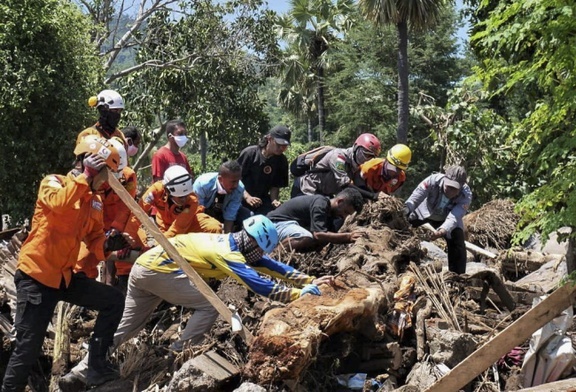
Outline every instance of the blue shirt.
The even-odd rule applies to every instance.
[[[218,191],[218,173],[216,172],[201,174],[195,181],[193,185],[193,191],[197,196],[199,204],[209,209],[213,204],[216,198]],[[237,188],[232,193],[225,196],[222,208],[223,214],[223,219],[226,221],[235,221],[242,202],[244,190],[244,186],[242,182],[240,182]]]

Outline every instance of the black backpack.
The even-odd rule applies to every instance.
[[[294,177],[298,177],[302,176],[308,172],[315,172],[314,167],[324,156],[335,148],[331,146],[321,146],[299,155],[291,162],[290,167],[290,172]],[[326,171],[324,170],[317,170],[320,171]]]

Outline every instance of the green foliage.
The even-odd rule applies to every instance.
[[[516,151],[520,142],[510,137],[512,130],[508,122],[489,107],[486,94],[480,90],[480,85],[472,78],[453,91],[446,107],[442,108],[432,105],[421,105],[416,110],[431,120],[436,125],[429,137],[435,142],[431,150],[444,157],[441,166],[456,164],[463,165],[467,170],[470,185],[474,195],[472,208],[476,208],[496,198],[504,198],[519,199],[527,189],[525,179],[528,175],[525,165],[516,161]]]
[[[337,43],[331,58],[334,70],[327,75],[326,83],[330,93],[327,100],[327,107],[330,113],[328,129],[336,129],[335,133],[328,138],[328,142],[337,145],[350,145],[358,134],[368,132],[376,134],[386,147],[396,143],[397,114],[396,87],[397,70],[395,29],[388,27],[376,27],[370,23],[364,21],[356,23],[348,33],[345,40]],[[411,69],[412,79],[411,106],[417,105],[423,94],[432,97],[436,105],[444,106],[448,99],[448,91],[465,75],[465,70],[456,54],[458,49],[455,38],[457,24],[454,11],[446,10],[434,34],[422,33],[413,33],[410,40],[409,57],[414,58]],[[416,117],[413,121],[409,143],[412,147],[428,136],[428,128],[418,126],[421,122]],[[430,147],[428,141],[424,141],[422,148],[425,153],[415,155],[414,164],[421,163],[423,159],[434,160],[428,152]]]
[[[0,169],[0,212],[12,215],[13,224],[31,216],[39,183],[46,174],[68,172],[73,159],[73,150],[76,134],[92,122],[88,116],[87,98],[94,93],[101,68],[101,64],[90,43],[89,25],[76,6],[67,1],[55,0],[29,1],[17,0],[4,0],[0,5],[0,70],[4,81],[0,86],[0,126],[1,130],[0,153],[3,163]]]
[[[517,241],[522,241],[534,231],[540,231],[545,237],[562,226],[576,226],[576,198],[573,187],[576,182],[575,158],[574,154],[576,130],[574,126],[576,118],[576,37],[573,33],[576,29],[576,5],[554,0],[523,0],[498,4],[488,18],[478,25],[477,32],[472,38],[476,50],[482,57],[482,66],[476,71],[486,90],[495,96],[521,91],[525,96],[525,105],[517,109],[520,114],[514,121],[514,129],[511,137],[521,142],[518,149],[519,160],[525,163],[530,174],[531,192],[521,199],[517,207],[522,217],[520,224],[523,229],[517,236]],[[484,1],[482,5],[494,7],[494,3]]]
[[[214,4],[209,1],[190,2],[183,17],[175,19],[167,12],[159,12],[148,21],[147,30],[136,58],[137,64],[160,60],[162,67],[146,66],[120,81],[132,109],[128,122],[139,124],[146,129],[158,125],[158,117],[163,121],[174,118],[182,118],[187,124],[189,136],[199,139],[202,134],[207,136],[209,153],[219,158],[226,156],[235,158],[243,147],[255,143],[259,136],[269,130],[268,120],[262,109],[264,104],[258,95],[258,87],[264,83],[268,67],[274,64],[272,60],[277,49],[273,28],[273,13],[259,9],[260,2],[239,0],[233,2]],[[230,21],[230,15],[236,16]]]

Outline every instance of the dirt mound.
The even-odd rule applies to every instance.
[[[464,217],[464,221],[468,234],[468,241],[485,248],[507,249],[511,246],[510,242],[520,218],[514,211],[514,203],[509,200],[494,200],[485,204],[479,209],[468,214]]]

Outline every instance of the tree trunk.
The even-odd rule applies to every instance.
[[[281,308],[272,309],[265,314],[258,332],[258,336],[250,347],[249,361],[244,368],[244,376],[261,384],[267,384],[281,380],[297,380],[316,357],[320,343],[328,337],[337,333],[344,332],[358,331],[362,325],[375,325],[380,308],[387,305],[387,298],[390,298],[395,287],[391,286],[378,286],[350,288],[339,279],[334,287],[321,285],[322,296],[308,295]]]
[[[324,84],[323,86],[324,79],[324,69],[320,66],[318,66],[316,75],[317,79],[317,95],[318,127],[318,135],[319,141],[322,146],[323,142],[323,132],[325,128],[325,124],[326,120],[325,118],[324,97]]]
[[[308,143],[312,143],[313,137],[313,130],[312,121],[310,116],[308,116],[307,121],[308,139]]]
[[[207,156],[207,140],[206,133],[205,131],[201,131],[199,137],[200,135],[200,144],[201,162],[202,172],[206,172]]]
[[[398,34],[398,117],[397,142],[400,143],[406,144],[407,140],[409,117],[409,82],[408,78],[409,74],[409,66],[407,50],[408,40],[408,29],[407,22],[404,21],[397,24]]]
[[[571,235],[568,239],[568,244],[566,253],[566,257],[567,273],[568,275],[572,273],[572,272],[576,270],[576,238],[572,236]],[[574,232],[574,228],[572,228],[572,232]]]

